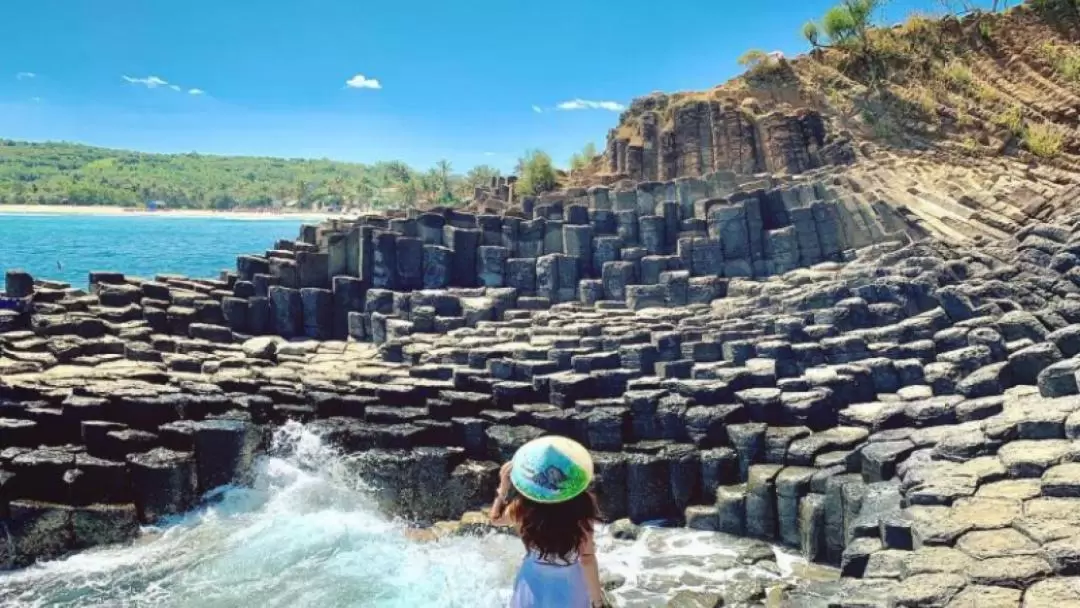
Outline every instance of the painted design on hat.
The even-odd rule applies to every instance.
[[[532,481],[535,484],[546,489],[556,492],[561,492],[568,478],[563,472],[554,465],[550,465],[540,471],[536,471],[530,468],[527,463],[521,463],[525,469],[525,473]]]
[[[533,501],[545,503],[556,503],[572,499],[587,489],[593,478],[593,463],[587,450],[577,442],[564,437],[546,436],[534,440],[521,447],[514,455],[511,473],[511,481],[519,493]]]

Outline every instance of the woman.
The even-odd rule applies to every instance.
[[[563,437],[549,436],[535,439],[520,448],[500,472],[500,485],[489,515],[495,524],[514,524],[526,547],[527,553],[518,573],[511,602],[511,608],[600,608],[606,605],[600,581],[592,528],[599,518],[596,500],[588,488],[593,476],[593,462],[586,449],[578,443]]]

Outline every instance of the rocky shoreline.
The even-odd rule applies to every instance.
[[[1027,224],[1007,239],[960,246],[926,238],[926,231],[901,213],[854,198],[817,173],[786,179],[717,175],[558,193],[497,215],[446,210],[325,222],[259,255],[246,255],[215,280],[160,275],[149,281],[109,272],[91,273],[88,291],[8,271],[5,294],[29,308],[0,311],[0,516],[9,542],[0,542],[0,567],[17,567],[93,545],[129,540],[143,523],[190,508],[203,493],[226,482],[241,482],[275,425],[298,419],[347,454],[385,508],[421,522],[457,519],[491,499],[498,465],[526,441],[546,432],[572,436],[595,452],[602,509],[609,520],[656,521],[783,543],[809,559],[838,566],[843,578],[788,589],[778,601],[787,606],[1043,606],[1080,601],[1076,564],[1080,562],[1080,409],[1076,373],[1080,368],[1080,221],[1075,215]]]

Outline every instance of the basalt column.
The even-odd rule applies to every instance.
[[[623,174],[627,174],[627,155],[628,141],[624,139],[619,139],[615,141],[616,155],[617,173]]]
[[[424,244],[442,245],[445,220],[443,216],[433,213],[423,213],[417,219],[417,227],[418,235]]]
[[[619,172],[617,146],[617,140],[615,135],[618,130],[613,129],[608,132],[606,151],[605,149],[605,159],[607,163],[607,169],[609,174],[615,174]]]
[[[695,212],[694,205],[695,201],[708,198],[708,184],[703,180],[693,177],[679,177],[675,182],[677,200],[682,218],[686,219],[695,217]]]
[[[641,179],[642,173],[642,166],[643,148],[639,145],[629,145],[627,148],[626,173],[633,179]]]
[[[780,112],[772,112],[758,119],[758,124],[765,167],[768,171],[777,172],[800,173],[816,166],[811,159],[799,120],[794,116],[786,115]]]
[[[674,122],[673,131],[678,157],[676,165],[676,175],[698,175],[702,173],[701,142],[701,123],[707,116],[708,106],[706,102],[692,102],[676,107],[673,112],[673,118]]]
[[[348,274],[348,238],[346,233],[337,232],[326,235],[326,246],[328,258],[327,262],[328,266],[328,280],[335,276]]]
[[[421,238],[407,237],[397,237],[396,242],[396,270],[398,287],[403,290],[415,290],[423,287],[423,252],[424,244]]]
[[[747,175],[756,173],[762,168],[758,161],[756,129],[751,119],[732,101],[724,103],[712,102],[709,108],[712,126],[712,136],[715,168],[719,170],[728,170]]]
[[[646,112],[641,116],[642,148],[642,179],[653,181],[659,179],[659,136],[658,125],[659,117],[656,112]]]
[[[673,180],[676,176],[676,162],[678,154],[675,148],[674,137],[671,130],[665,129],[660,132],[659,141],[659,153],[658,180]]]
[[[395,233],[380,230],[373,233],[373,259],[371,279],[372,288],[393,289],[397,287],[397,239]]]
[[[455,226],[446,226],[444,230],[444,241],[454,254],[450,274],[452,286],[472,287],[478,285],[477,274],[477,256],[481,238],[480,230],[462,228]]]
[[[750,258],[750,242],[747,227],[745,206],[741,203],[733,203],[729,205],[716,205],[709,210],[708,227],[709,237],[720,240],[724,261],[724,275],[731,277],[744,277],[752,275],[752,268]]]
[[[373,284],[374,252],[374,237],[375,227],[367,225],[362,225],[359,227],[357,248],[358,258],[358,278],[369,284]]]

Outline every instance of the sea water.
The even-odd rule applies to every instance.
[[[157,274],[178,274],[196,278],[216,278],[222,269],[236,270],[236,255],[262,252],[271,248],[278,239],[296,239],[301,221],[296,218],[277,218],[193,217],[147,214],[118,215],[0,214],[0,271],[21,267],[36,278],[64,281],[85,290],[89,271],[118,271],[128,275],[150,278]]]
[[[214,493],[210,504],[188,514],[143,529],[139,539],[128,545],[98,548],[0,575],[0,602],[5,608],[148,607],[178,608],[497,607],[506,605],[516,569],[524,553],[517,538],[495,532],[485,536],[450,536],[435,540],[414,540],[407,527],[377,512],[362,480],[355,477],[345,458],[298,423],[288,423],[276,432],[271,451],[258,460],[252,486],[226,488]],[[612,599],[624,606],[663,606],[676,588],[714,587],[737,573],[738,568],[719,568],[710,560],[735,554],[711,533],[682,530],[651,530],[635,541],[616,541],[601,527],[598,537],[598,558],[606,575],[625,580]]]

